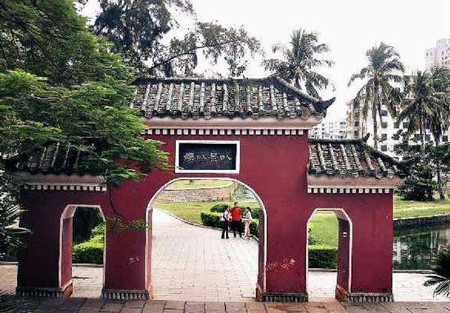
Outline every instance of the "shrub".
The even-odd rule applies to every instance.
[[[214,212],[223,213],[224,211],[228,206],[227,204],[217,204],[213,206],[210,210],[210,212]]]
[[[213,227],[219,228],[223,228],[223,221],[220,221],[220,214],[214,214],[206,212],[201,212],[201,220],[203,225]],[[251,234],[257,236],[255,237],[259,237],[259,223],[255,221],[253,221],[250,225],[250,230]]]
[[[73,263],[90,263],[101,264],[103,263],[103,259],[104,243],[102,242],[97,242],[92,240],[78,244],[73,247]]]
[[[309,245],[309,268],[330,268],[332,269],[337,268],[337,248],[332,246],[324,245]]]
[[[98,225],[93,229],[91,233],[92,233],[90,241],[103,242],[105,241],[105,222],[102,222],[102,223]]]

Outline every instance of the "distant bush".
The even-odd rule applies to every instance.
[[[210,210],[210,212],[214,212],[223,213],[224,211],[228,206],[227,204],[217,204],[213,206]]]
[[[86,263],[103,264],[103,259],[104,243],[92,240],[78,244],[73,247],[73,263]]]
[[[328,268],[333,269],[337,268],[337,248],[332,246],[324,245],[310,245],[308,255],[309,253],[309,268]]]
[[[220,221],[220,218],[221,214],[217,214],[205,212],[202,212],[201,215],[202,224],[206,226],[214,227],[219,228],[223,228],[223,221]],[[255,221],[253,221],[250,225],[250,230],[251,234],[257,237],[259,237],[259,224]]]
[[[224,211],[229,205],[221,203],[222,204],[217,204],[213,206],[210,210],[210,212],[217,213],[223,213]],[[258,208],[252,208],[252,212],[251,214],[253,219],[259,219],[260,209]],[[246,211],[246,207],[242,207],[243,211],[243,213],[244,215]]]

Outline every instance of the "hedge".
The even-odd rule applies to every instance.
[[[309,258],[309,268],[328,268],[332,269],[337,268],[337,248],[332,246],[324,245],[310,245],[308,250]]]
[[[89,241],[78,244],[73,247],[73,263],[86,263],[103,264],[103,259],[104,243],[100,241],[93,241]]]
[[[231,208],[231,206],[221,203],[223,204],[217,204],[213,206],[210,210],[210,212],[217,213],[223,213],[226,208],[229,207]],[[260,209],[258,208],[252,208],[251,214],[253,219],[259,219]],[[243,215],[246,211],[247,207],[242,207],[243,211]]]
[[[223,227],[223,221],[220,221],[221,214],[217,214],[205,212],[201,212],[201,217],[202,223],[203,225],[212,227],[221,228]],[[259,224],[255,221],[253,221],[250,225],[250,230],[251,234],[257,237],[259,237]]]

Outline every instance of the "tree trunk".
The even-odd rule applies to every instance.
[[[377,111],[376,106],[373,106],[372,109],[373,128],[374,142],[374,148],[377,149],[378,149],[378,135],[377,113],[376,115]]]
[[[437,180],[439,196],[440,196],[440,200],[445,200],[445,192],[442,180],[441,171],[441,161],[438,156],[436,162]],[[435,138],[435,144],[437,149],[439,145],[438,143],[439,139]]]

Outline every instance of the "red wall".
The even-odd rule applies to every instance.
[[[353,225],[353,256],[352,285],[353,291],[370,292],[391,292],[392,286],[392,194],[307,194],[306,172],[308,160],[307,135],[298,136],[150,136],[166,143],[162,148],[170,153],[170,164],[174,164],[175,156],[175,140],[241,140],[241,165],[239,174],[215,175],[211,174],[176,174],[171,171],[155,170],[141,182],[126,182],[118,189],[112,190],[116,210],[130,218],[145,218],[146,207],[151,198],[164,184],[177,177],[228,177],[237,179],[253,188],[261,198],[267,211],[268,231],[268,265],[287,259],[295,259],[295,266],[283,271],[267,272],[267,292],[305,292],[306,284],[305,279],[306,239],[307,221],[315,208],[343,208],[351,218]],[[84,192],[49,192],[35,191],[25,193],[26,208],[31,209],[25,220],[30,221],[37,235],[33,235],[20,266],[19,277],[19,285],[54,284],[55,278],[53,268],[56,264],[58,249],[52,244],[46,247],[45,259],[32,260],[28,257],[34,255],[39,256],[44,253],[37,250],[36,246],[42,246],[43,238],[51,243],[58,240],[59,217],[66,203],[79,203],[100,204],[106,216],[113,216],[106,193]],[[113,289],[145,289],[145,284],[145,233],[124,234],[107,234],[106,287]],[[49,274],[47,280],[40,276],[33,282],[32,275],[36,272],[30,265],[43,262]]]

